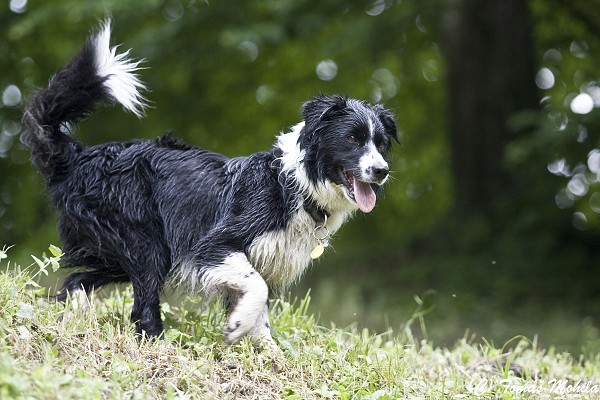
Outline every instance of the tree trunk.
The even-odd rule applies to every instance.
[[[493,201],[502,192],[506,192],[514,177],[509,177],[503,169],[504,150],[507,143],[518,134],[507,127],[510,117],[523,110],[537,108],[537,90],[534,83],[535,66],[529,15],[525,0],[445,0],[447,8],[444,15],[444,44],[447,63],[447,79],[449,86],[449,127],[453,175],[455,180],[456,208],[459,213],[489,212]]]

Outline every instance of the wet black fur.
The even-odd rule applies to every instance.
[[[24,120],[27,129],[21,141],[31,149],[31,160],[43,176],[53,203],[59,211],[58,228],[64,253],[62,266],[77,268],[66,280],[58,297],[63,301],[70,292],[82,288],[87,292],[106,284],[132,281],[134,293],[132,320],[137,322],[137,331],[153,336],[161,334],[163,328],[160,316],[159,295],[168,277],[181,262],[192,262],[199,271],[217,267],[231,252],[247,252],[253,240],[265,232],[283,229],[295,214],[303,196],[281,171],[277,148],[243,157],[230,158],[204,149],[191,147],[164,136],[156,140],[139,140],[122,143],[110,143],[87,147],[65,132],[92,111],[97,103],[113,100],[94,69],[93,43],[89,40],[81,52],[50,80],[48,88],[37,93],[26,110]],[[342,124],[351,124],[358,135],[365,135],[359,117],[364,111],[378,114],[383,133],[379,137],[384,152],[388,151],[390,139],[397,137],[392,115],[382,107],[340,97],[320,96],[304,104],[303,112],[306,125],[300,137],[301,146],[306,150],[306,168],[311,181],[340,180],[335,159],[354,156],[341,136],[348,130]]]

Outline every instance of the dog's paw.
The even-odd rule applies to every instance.
[[[230,344],[234,343],[238,341],[249,332],[253,325],[244,320],[235,318],[233,314],[229,319],[223,331],[224,339],[226,343]]]

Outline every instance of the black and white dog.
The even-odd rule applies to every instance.
[[[269,291],[285,289],[301,276],[313,259],[318,257],[330,238],[357,208],[368,213],[375,207],[377,190],[388,180],[389,168],[386,159],[392,140],[398,140],[394,117],[384,107],[338,96],[329,97],[321,95],[303,105],[303,121],[279,136],[271,150],[242,157],[229,158],[207,150],[188,146],[165,136],[153,141],[144,140],[87,147],[69,135],[69,131],[100,102],[118,103],[140,117],[147,104],[140,93],[145,87],[136,74],[139,64],[110,45],[110,20],[87,40],[81,52],[50,80],[48,88],[36,93],[23,116],[26,129],[21,141],[31,149],[31,159],[44,178],[53,202],[59,210],[58,228],[64,251],[63,266],[77,268],[65,281],[58,298],[86,299],[85,294],[106,284],[131,281],[133,286],[134,301],[132,316],[137,332],[153,336],[161,335],[163,329],[160,312],[159,294],[166,285],[186,286],[190,291],[199,290],[208,296],[220,295],[227,306],[228,316],[224,332],[225,342],[232,343],[246,335],[272,343],[267,306]]]

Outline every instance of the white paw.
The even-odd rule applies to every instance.
[[[237,342],[251,330],[254,325],[248,321],[241,318],[235,313],[230,316],[226,325],[223,331],[224,337],[224,341],[229,344]]]

